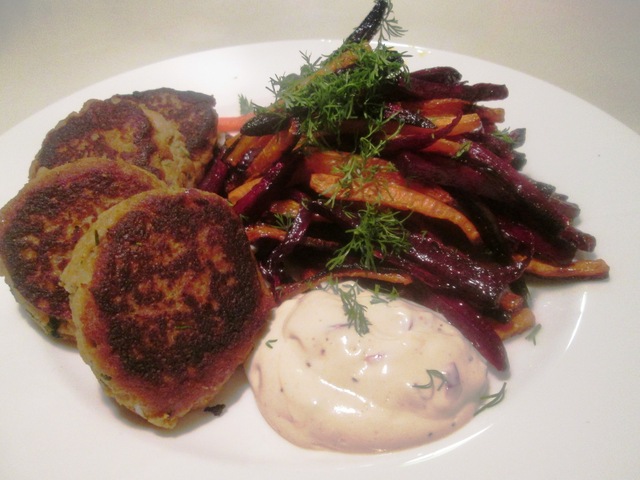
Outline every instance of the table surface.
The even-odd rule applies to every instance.
[[[372,0],[236,0],[232,2],[217,0],[139,0],[121,1],[91,0],[0,0],[0,134],[55,101],[91,84],[137,67],[185,54],[227,46],[288,39],[345,38],[372,7]],[[591,103],[640,134],[640,92],[638,79],[640,75],[640,0],[551,1],[547,0],[497,0],[489,1],[451,0],[444,2],[396,0],[393,8],[400,25],[408,30],[401,42],[464,54],[507,66],[551,83]]]

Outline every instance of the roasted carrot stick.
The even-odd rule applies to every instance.
[[[242,115],[226,117],[219,117],[217,129],[219,133],[234,133],[239,132],[242,126],[249,120],[255,116],[254,112]]]
[[[566,266],[554,265],[545,263],[536,259],[532,259],[526,270],[529,274],[545,278],[569,279],[586,278],[590,279],[603,278],[607,278],[609,271],[609,266],[603,259],[587,260],[577,260]]]
[[[458,226],[472,243],[480,242],[480,234],[471,221],[457,209],[442,202],[437,199],[413,190],[407,187],[390,182],[383,182],[379,184],[369,183],[363,186],[355,186],[345,189],[340,186],[341,177],[337,175],[325,174],[312,174],[310,180],[310,186],[315,192],[329,197],[335,195],[338,199],[374,203],[404,211],[412,211],[430,217],[449,221]]]

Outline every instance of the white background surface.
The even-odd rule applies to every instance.
[[[117,74],[164,59],[219,47],[267,41],[293,39],[344,38],[372,6],[372,0],[127,0],[0,0],[0,133],[53,102],[91,84]],[[443,0],[395,0],[394,7],[399,23],[409,31],[401,42],[464,54],[507,66],[549,82],[580,97],[618,119],[640,134],[640,28],[640,1],[636,0]]]

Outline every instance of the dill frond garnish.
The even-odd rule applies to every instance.
[[[349,256],[355,256],[360,259],[360,265],[369,270],[376,270],[376,258],[405,251],[410,247],[407,237],[407,231],[403,224],[404,219],[400,217],[400,212],[384,210],[375,205],[367,203],[358,213],[359,217],[359,223],[357,227],[346,231],[350,236],[349,241],[335,252],[334,256],[327,264],[327,268],[331,270],[343,264]]]
[[[275,227],[285,231],[289,231],[294,221],[294,217],[284,214],[278,213],[273,214],[273,224]]]
[[[501,389],[497,393],[488,395],[481,397],[481,400],[487,402],[482,405],[479,408],[474,414],[474,416],[477,415],[483,411],[496,405],[503,401],[505,397],[506,393],[506,382],[504,382]]]
[[[542,327],[542,325],[537,323],[525,337],[526,340],[532,341],[533,345],[537,345],[537,336]]]
[[[330,281],[329,286],[333,292],[339,295],[343,306],[343,310],[347,318],[348,327],[353,327],[358,335],[362,336],[368,333],[370,323],[366,316],[367,307],[358,301],[358,294],[363,290],[357,282],[351,282],[339,284],[335,281]]]
[[[446,375],[442,372],[437,370],[429,369],[426,371],[429,377],[429,382],[425,384],[413,384],[412,387],[420,389],[428,389],[433,388],[437,391],[441,390],[442,387],[447,384],[447,380]],[[436,388],[435,383],[436,380],[439,380],[439,384]]]
[[[240,94],[238,97],[240,113],[242,115],[248,114],[254,112],[255,107],[253,103],[244,95]]]
[[[280,106],[276,110],[287,112],[300,121],[300,131],[310,145],[326,146],[325,137],[339,134],[345,121],[364,118],[374,131],[386,122],[384,103],[384,92],[386,87],[397,82],[400,77],[408,75],[408,70],[401,54],[395,50],[381,44],[372,50],[370,44],[349,44],[344,46],[351,58],[347,67],[334,72],[315,75],[325,63],[318,60],[312,61],[307,55],[303,56],[305,63],[299,75],[293,74],[273,77],[270,81],[270,89]]]
[[[385,290],[377,283],[374,285],[373,296],[371,300],[371,304],[388,303],[395,300],[399,299],[399,293],[395,287],[388,290]]]
[[[399,26],[399,24],[396,18],[391,16],[393,9],[393,4],[390,0],[388,3],[387,13],[385,18],[381,25],[379,36],[379,42],[386,41],[390,40],[395,37],[396,38],[401,37],[405,34],[407,30]]]

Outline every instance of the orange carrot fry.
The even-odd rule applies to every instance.
[[[247,121],[255,116],[254,112],[243,115],[230,117],[218,117],[218,124],[217,128],[219,133],[232,133],[239,132],[241,128]]]
[[[423,194],[434,198],[448,205],[453,205],[455,202],[455,200],[450,193],[445,190],[440,186],[435,184],[429,185],[423,183],[417,182],[409,182],[408,186],[413,190]]]
[[[506,291],[502,296],[500,300],[500,305],[505,311],[510,312],[516,312],[520,310],[525,307],[525,299],[521,296],[516,294],[509,291]]]
[[[233,190],[228,194],[227,198],[231,204],[235,204],[251,190],[261,179],[261,177],[256,177],[258,178],[251,179],[242,184]]]
[[[234,146],[232,151],[228,155],[226,160],[229,165],[236,166],[240,163],[248,152],[255,149],[262,149],[269,141],[272,137],[272,135],[267,135],[259,137],[255,137],[240,135],[239,138]]]
[[[289,149],[294,145],[299,137],[290,129],[283,130],[273,135],[269,141],[256,156],[247,169],[247,173],[250,179],[261,175]]]
[[[451,156],[455,156],[460,150],[464,146],[460,143],[452,140],[442,138],[437,140],[432,144],[424,150],[425,152],[438,153],[445,155]]]
[[[492,108],[481,106],[477,106],[476,111],[480,117],[486,121],[497,123],[501,123],[505,121],[505,110],[502,108]]]
[[[459,135],[477,130],[482,126],[482,123],[479,115],[474,113],[462,115],[459,122],[458,122],[447,136],[454,136]],[[451,123],[455,121],[456,117],[448,116],[444,116],[442,117],[433,117],[429,119],[440,129],[448,127]]]
[[[328,196],[335,195],[342,200],[358,201],[374,203],[404,211],[412,211],[430,217],[449,221],[459,227],[472,243],[480,242],[480,234],[471,221],[458,210],[434,198],[416,191],[404,186],[382,181],[380,184],[369,183],[361,187],[356,186],[349,189],[340,189],[340,176],[327,174],[311,174],[310,187],[319,194]]]
[[[300,203],[290,199],[284,199],[275,201],[270,205],[269,209],[270,213],[282,215],[290,217],[295,217],[299,212],[301,207]]]
[[[601,278],[607,278],[609,271],[609,266],[603,259],[587,260],[577,260],[566,266],[556,266],[545,263],[536,259],[532,259],[527,267],[526,272],[539,277],[547,278],[570,279],[578,279],[583,277],[588,279]]]
[[[264,224],[251,224],[253,225],[248,225],[245,229],[249,242],[253,243],[258,240],[263,238],[267,238],[274,239],[278,241],[284,241],[286,235],[286,231],[280,229],[273,226],[268,225]]]
[[[403,107],[409,110],[418,112],[422,115],[428,117],[448,115],[449,116],[455,116],[464,113],[464,108],[468,106],[470,102],[461,99],[453,98],[440,98],[423,101],[410,101],[402,102]]]
[[[351,153],[338,151],[315,151],[305,155],[305,169],[307,176],[314,173],[320,173],[337,175],[341,166],[345,165],[354,156]],[[395,170],[395,166],[390,162],[379,158],[368,158],[364,166],[365,169],[373,170],[374,169],[388,181],[392,181],[398,184],[404,184],[405,182],[401,174]]]
[[[493,326],[495,331],[502,340],[513,337],[530,329],[535,325],[535,316],[530,308],[523,308],[512,316],[509,322],[505,323],[494,322]]]

